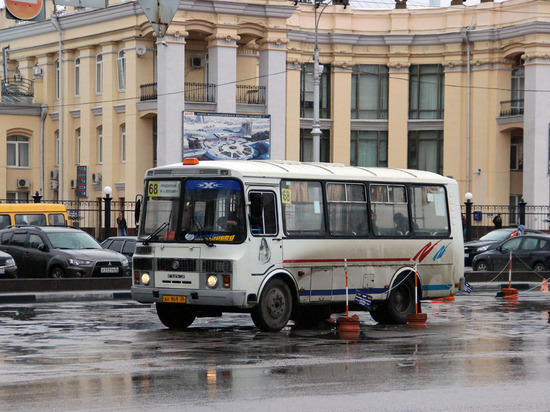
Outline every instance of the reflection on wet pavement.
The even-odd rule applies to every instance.
[[[317,329],[297,329],[290,327],[279,333],[264,333],[255,328],[247,314],[229,314],[219,318],[200,318],[186,331],[168,331],[159,322],[153,307],[132,302],[73,302],[0,306],[0,403],[10,410],[165,409],[244,410],[273,410],[288,403],[296,410],[308,410],[307,405],[318,405],[313,410],[339,410],[337,400],[344,395],[352,410],[364,410],[366,404],[378,410],[424,410],[404,401],[423,393],[417,405],[430,398],[430,410],[454,410],[456,406],[497,410],[506,401],[536,410],[544,405],[522,398],[546,384],[550,377],[549,350],[548,296],[538,292],[524,292],[512,306],[488,293],[458,296],[454,302],[425,302],[422,307],[428,315],[428,327],[421,329],[377,325],[367,313],[360,313],[361,330],[358,336],[343,337],[331,323]],[[477,400],[469,399],[476,392]],[[300,399],[298,409],[294,399]]]

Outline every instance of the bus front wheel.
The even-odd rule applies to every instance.
[[[286,326],[292,313],[293,306],[292,297],[288,286],[282,279],[272,279],[265,287],[261,294],[259,302],[253,309],[251,314],[253,322],[260,330],[268,332],[275,332],[280,330]]]
[[[407,276],[404,280],[400,279],[395,282],[395,285],[392,289],[387,300],[383,304],[378,306],[373,310],[371,310],[371,315],[375,321],[385,324],[403,324],[407,323],[407,314],[415,312],[414,279],[412,276]]]
[[[156,305],[157,314],[161,322],[167,327],[171,329],[185,329],[192,324],[196,316],[195,310],[186,305],[175,303],[162,303],[158,302]]]

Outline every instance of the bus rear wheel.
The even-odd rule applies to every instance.
[[[289,288],[285,282],[280,279],[272,279],[265,287],[260,297],[259,303],[255,306],[251,313],[252,320],[259,329],[266,332],[275,332],[280,330],[286,326],[292,313],[293,307],[293,303],[291,294]]]
[[[393,287],[387,300],[382,304],[371,311],[371,315],[375,321],[384,324],[403,324],[407,323],[407,314],[414,313],[415,309],[414,281],[410,274],[405,280],[399,279],[394,282],[397,286]]]
[[[161,322],[167,327],[171,329],[185,329],[192,324],[196,317],[196,313],[195,310],[186,305],[175,303],[162,303],[158,302],[156,305],[157,314]]]

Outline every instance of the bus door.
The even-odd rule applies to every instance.
[[[278,226],[276,192],[263,188],[259,189],[253,188],[248,189],[248,197],[249,207],[248,211],[249,223],[251,233],[249,246],[250,273],[257,276],[264,275],[275,265],[281,268],[282,256],[282,244],[281,239],[282,235],[281,230]]]

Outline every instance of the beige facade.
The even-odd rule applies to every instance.
[[[131,200],[143,190],[144,171],[165,159],[181,161],[181,126],[174,127],[174,116],[158,114],[159,106],[168,109],[272,115],[272,157],[296,160],[307,159],[309,132],[312,126],[310,82],[307,72],[315,44],[315,15],[313,5],[272,0],[226,1],[182,1],[164,42],[158,40],[137,2],[116,3],[103,10],[71,11],[57,17],[61,27],[62,69],[56,72],[60,35],[51,21],[18,25],[0,16],[0,48],[6,48],[9,87],[30,87],[26,96],[15,96],[4,88],[0,108],[0,160],[0,199],[29,196],[37,191],[47,199],[76,199],[74,184],[77,166],[88,167],[87,198],[91,200],[101,197],[105,185],[113,187],[113,198]],[[323,160],[348,164],[428,168],[459,180],[462,194],[471,191],[477,204],[508,204],[523,196],[529,204],[550,204],[548,169],[550,113],[546,113],[550,89],[550,3],[540,0],[511,0],[501,3],[485,2],[475,6],[406,10],[362,10],[328,5],[318,21],[318,43],[323,67],[321,125],[327,152]],[[238,93],[265,88],[266,100],[250,102],[242,99]],[[56,154],[56,136],[60,136],[62,156]],[[157,69],[156,51],[163,46],[162,57]],[[51,171],[59,171],[59,178],[51,180]],[[207,96],[213,84],[213,99]],[[28,159],[23,155],[28,144]]]

